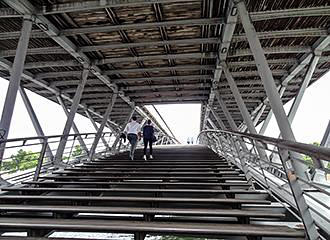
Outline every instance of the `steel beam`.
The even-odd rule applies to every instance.
[[[111,112],[116,101],[118,94],[119,93],[113,93],[111,100],[109,104],[105,113],[104,113],[102,121],[99,128],[97,132],[93,143],[90,150],[89,156],[89,160],[92,160],[94,157],[95,151],[96,153],[97,146],[102,135],[104,128],[105,127]]]
[[[281,79],[282,85],[280,91],[280,96],[282,97],[286,89],[289,82],[293,80],[296,75],[303,69],[304,69],[309,62],[310,62],[315,52],[318,56],[330,43],[330,36],[328,36],[324,38],[320,38],[312,47],[312,53],[306,54],[300,58],[300,59],[295,65],[291,67],[288,74]],[[267,116],[259,133],[263,135],[267,128],[269,123],[272,116],[272,111],[271,109]],[[329,57],[324,57],[319,60],[320,61],[329,60]],[[265,101],[268,101],[268,98],[266,98]]]
[[[285,113],[280,96],[277,91],[270,68],[269,67],[259,40],[254,27],[251,21],[244,2],[240,0],[237,0],[236,4],[242,23],[244,29],[246,33],[250,47],[255,59],[259,73],[264,85],[271,107],[273,111],[282,135],[283,139],[295,141],[295,138],[288,120]],[[296,201],[297,207],[302,217],[305,227],[307,236],[312,240],[320,239],[314,222],[312,218],[299,183],[296,176],[297,173],[301,179],[306,179],[305,170],[305,165],[299,162],[291,160],[289,153],[281,155],[288,155],[287,158],[282,157],[283,164],[287,174],[289,183]]]
[[[149,28],[166,27],[183,26],[187,25],[189,26],[212,25],[224,24],[224,20],[221,18],[202,18],[200,19],[186,19],[169,21],[157,22],[153,22],[135,23],[131,24],[113,25],[108,25],[88,27],[84,27],[61,30],[59,33],[60,36],[71,36],[83,34],[95,33],[99,33],[116,32],[122,30],[137,30]]]
[[[202,59],[200,58],[211,59],[216,58],[216,53],[212,52],[203,53],[199,52],[195,53],[188,53],[174,54],[154,55],[148,55],[135,57],[125,57],[107,58],[99,60],[97,60],[93,63],[96,65],[100,65],[112,63],[123,63],[141,61],[161,60],[182,59]]]
[[[70,111],[67,117],[67,119],[62,135],[55,157],[55,164],[59,164],[62,162],[62,158],[70,131],[73,124],[75,115],[78,109],[80,100],[86,83],[87,81],[88,75],[90,70],[89,67],[85,67],[81,75],[81,82],[78,86],[76,92],[74,96],[72,105],[71,106]],[[88,154],[88,150],[85,144],[84,143],[82,146],[86,152]],[[67,107],[63,106],[64,110],[65,109]]]
[[[303,81],[300,86],[300,88],[296,97],[295,98],[293,103],[288,114],[288,120],[290,124],[291,124],[295,116],[299,106],[302,100],[304,94],[311,80],[313,74],[319,61],[320,55],[315,55],[312,59],[309,66],[308,67],[307,73],[306,73]]]
[[[110,49],[127,48],[143,47],[158,46],[171,45],[192,44],[218,44],[220,43],[218,38],[193,38],[189,39],[179,39],[175,40],[153,41],[136,42],[130,43],[115,43],[98,45],[90,46],[84,46],[79,48],[79,51],[84,52],[99,51],[106,50],[104,51],[109,51]]]
[[[21,15],[12,9],[10,8],[0,8],[0,19],[3,18],[7,18],[22,17],[22,15]]]
[[[0,124],[0,129],[4,129],[5,131],[3,138],[7,139],[9,132],[12,118],[15,104],[17,95],[19,88],[22,76],[29,40],[32,27],[32,21],[29,17],[23,20],[20,38],[17,47],[16,55],[14,61],[10,76],[9,86],[8,87],[6,96],[2,112]],[[0,165],[4,154],[4,143],[2,145],[3,150],[0,150]]]
[[[225,63],[222,63],[223,70],[230,87],[231,90],[237,103],[238,107],[246,125],[250,133],[254,134],[258,134],[253,123],[250,115],[248,111],[241,95],[238,89],[234,79]],[[260,157],[265,160],[269,160],[268,159],[266,152],[261,147],[256,144],[256,148],[258,152]]]
[[[330,14],[330,6],[320,6],[318,7],[297,8],[295,8],[266,11],[256,12],[251,12],[250,15],[251,21],[259,21],[284,18],[292,17],[290,18],[297,17],[301,17],[322,16],[329,16]]]
[[[214,70],[214,66],[212,65],[196,65],[192,64],[194,65],[180,65],[174,66],[168,67],[170,66],[162,67],[155,67],[141,68],[125,69],[121,69],[104,71],[103,74],[108,75],[122,74],[133,73],[154,72],[169,71],[180,70],[184,71],[189,70],[194,70],[192,71],[199,70]]]
[[[206,100],[209,98],[206,96],[189,96],[185,97],[186,96],[182,97],[166,97],[166,99],[158,98],[160,97],[150,98],[138,98],[134,99],[136,103],[140,103],[147,104],[158,102],[167,101],[176,101],[181,103],[181,101],[186,101],[197,100],[201,101]]]
[[[24,89],[25,88],[20,87],[19,90],[21,96],[24,104],[28,113],[35,130],[38,136],[45,137],[45,135],[42,128],[40,123],[34,110],[29,98]],[[49,160],[52,161],[54,157],[51,149],[49,145],[47,143],[46,151],[46,155]],[[40,142],[42,143],[45,141],[41,139],[40,138]]]
[[[91,122],[93,126],[96,131],[97,133],[99,128],[97,125],[92,116],[89,112],[88,109],[85,109],[84,111],[86,115],[89,119]],[[101,139],[105,147],[109,148],[109,146],[107,142],[103,136],[101,136]]]
[[[143,97],[147,99],[147,98],[151,97],[160,96],[164,97],[169,96],[181,96],[182,94],[182,97],[194,95],[202,95],[209,94],[210,91],[208,90],[203,90],[197,89],[195,90],[183,90],[157,91],[147,91],[131,93],[127,93],[126,92],[127,96],[134,98]]]
[[[57,96],[62,96],[60,97],[70,102],[74,101],[72,99],[72,98],[55,87],[50,85],[45,82],[44,81],[35,79],[33,75],[29,72],[27,71],[23,71],[22,76],[22,78],[27,79],[25,80],[31,81],[32,84],[36,84],[35,85],[45,89],[46,90],[51,94],[53,94]],[[12,67],[13,64],[9,61],[5,59],[1,59],[0,57],[0,66],[8,70],[9,71],[11,71]],[[100,118],[102,118],[102,116],[98,113],[90,109],[91,113],[96,116]],[[117,127],[119,127],[114,122],[110,122],[111,125]],[[86,106],[82,104],[79,104],[79,107],[84,108],[86,108]]]
[[[83,53],[77,51],[78,48],[66,37],[60,35],[60,30],[45,17],[38,15],[34,17],[38,26],[41,27],[43,26],[44,32],[62,47],[71,55],[78,61],[83,64],[90,64],[91,60]],[[16,1],[8,0],[4,0],[7,4],[18,12],[25,15],[29,15],[33,14],[38,10],[29,2],[25,1],[23,2],[15,0]],[[92,66],[91,71],[96,77],[100,79],[103,83],[114,91],[117,91],[118,86],[112,83],[110,79],[106,76],[102,75],[101,70],[96,66]],[[129,105],[135,105],[124,94],[120,94],[120,97]]]
[[[234,32],[236,26],[237,18],[237,12],[234,11],[234,5],[231,0],[230,2],[229,0],[229,5],[227,9],[226,16],[226,23],[223,28],[223,31],[221,37],[221,43],[219,47],[219,51],[216,66],[212,83],[212,87],[211,91],[209,95],[208,104],[209,107],[212,107],[214,101],[215,93],[216,89],[221,77],[222,70],[220,66],[220,62],[225,61],[227,57],[230,45]],[[204,116],[204,119],[200,119],[203,123],[202,127],[202,131],[206,125],[206,121],[208,118],[210,110],[209,108],[206,108]]]
[[[227,129],[225,125],[221,119],[215,111],[210,107],[210,110],[212,114],[216,120],[218,124],[222,130],[226,130]]]
[[[182,84],[166,84],[150,85],[132,86],[127,86],[120,88],[120,90],[125,91],[139,91],[150,90],[170,89],[172,88],[177,89],[181,89],[200,88],[210,88],[212,84],[208,83],[184,83]]]
[[[29,48],[27,51],[27,55],[41,55],[58,54],[67,54],[67,51],[60,47],[41,47],[39,48]],[[14,49],[10,49],[12,50],[1,50],[0,53],[0,57],[10,57],[15,56],[16,50]]]
[[[313,74],[315,70],[317,65],[320,58],[320,55],[315,55],[311,60],[310,65],[309,63],[308,69],[302,82],[300,86],[300,88],[296,97],[295,98],[293,103],[290,108],[288,115],[287,115],[289,123],[292,124],[293,120],[294,120],[295,116],[303,97],[306,90],[309,84]],[[278,138],[282,137],[281,136],[281,134],[279,134]],[[272,155],[274,155],[273,152]]]
[[[68,108],[67,107],[63,100],[60,96],[57,96],[57,99],[63,110],[67,118],[68,118],[69,114]],[[77,136],[78,141],[83,150],[87,153],[88,153],[88,149],[85,143],[84,144],[84,140],[80,137],[82,136]],[[76,125],[74,121],[73,120],[72,126],[72,130],[73,128],[74,133],[79,135],[80,133],[77,126]]]
[[[38,11],[38,14],[48,15],[49,14],[54,14],[74,12],[83,11],[96,10],[105,8],[122,7],[134,7],[138,6],[149,5],[159,3],[161,4],[166,3],[183,3],[195,1],[200,2],[196,0],[107,0],[103,1],[95,0],[89,1],[78,2],[66,3],[52,4],[49,6],[44,6],[43,10]]]
[[[261,32],[257,32],[257,35],[259,39],[266,39],[283,38],[287,38],[308,37],[314,37],[327,36],[328,32],[326,28],[305,28],[303,29],[290,29],[273,31]],[[245,41],[247,40],[245,34],[237,34],[239,35],[234,35],[232,41],[235,42],[241,41]]]
[[[208,80],[212,78],[212,75],[185,75],[181,76],[174,76],[158,77],[154,77],[138,78],[116,79],[112,81],[116,83],[133,82],[137,82],[152,81],[156,82],[157,81],[173,81],[180,80]]]

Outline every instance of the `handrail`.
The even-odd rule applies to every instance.
[[[288,140],[278,139],[261,135],[257,134],[246,133],[236,132],[238,131],[220,130],[204,130],[199,133],[197,140],[198,139],[199,139],[201,134],[209,132],[215,132],[232,134],[243,137],[249,138],[255,140],[260,141],[267,144],[271,144],[277,147],[284,148],[288,150],[295,151],[306,155],[310,155],[318,158],[322,158],[322,160],[329,161],[330,163],[330,150],[329,148],[312,145]]]
[[[325,233],[330,234],[330,220],[323,221],[330,216],[329,208],[326,204],[330,198],[328,173],[330,172],[328,167],[324,166],[323,161],[330,162],[330,149],[313,145],[293,141],[274,138],[260,135],[227,130],[205,130],[200,132],[197,139],[200,143],[204,143],[218,154],[225,157],[231,162],[239,167],[246,175],[248,182],[252,179],[257,183],[275,196],[276,195],[287,203],[299,213],[307,230],[314,224],[321,228]],[[278,155],[278,158],[274,158],[270,160],[266,157],[261,155],[255,148],[260,147],[267,152],[265,153]],[[274,163],[279,163],[278,167],[273,166]],[[279,182],[286,183],[278,185]]]
[[[83,136],[94,135],[97,133],[95,132],[91,133],[83,133],[75,134],[59,135],[41,136],[30,137],[16,138],[8,139],[4,140],[0,140],[0,144],[6,143],[9,142],[21,141],[30,140],[38,140],[43,139],[41,140],[48,139],[62,137],[72,137]],[[105,132],[101,134],[107,134],[112,132]]]

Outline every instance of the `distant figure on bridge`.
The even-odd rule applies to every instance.
[[[127,138],[129,142],[131,145],[130,154],[129,156],[131,160],[134,160],[134,154],[137,144],[137,143],[141,138],[141,126],[137,121],[137,120],[136,116],[132,116],[132,121],[127,124],[124,130],[124,133],[127,134]]]
[[[150,158],[151,159],[153,159],[152,152],[152,146],[154,138],[155,138],[154,133],[154,128],[151,124],[151,120],[149,119],[147,122],[147,126],[146,124],[143,128],[143,132],[144,150],[144,154],[143,158],[146,162],[147,160],[147,158],[146,153],[148,144],[149,144]]]

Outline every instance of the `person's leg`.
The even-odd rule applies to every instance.
[[[144,147],[144,155],[146,155],[146,152],[148,143],[148,139],[144,138],[143,137]]]
[[[131,159],[133,160],[134,159],[134,155],[135,149],[137,145],[137,135],[133,135],[132,138],[131,153]]]
[[[132,139],[131,135],[127,135],[127,138],[129,142],[131,145],[131,147],[129,153],[129,158],[131,158],[132,154]]]
[[[152,146],[153,144],[152,139],[149,139],[149,145],[150,153],[151,157],[153,154],[152,153],[153,151]]]

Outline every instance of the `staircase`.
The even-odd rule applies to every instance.
[[[84,232],[117,233],[132,234],[132,238],[139,240],[144,238],[148,235],[171,235],[225,239],[304,239],[305,235],[304,231],[286,226],[283,222],[289,221],[284,208],[272,200],[266,191],[254,189],[247,181],[243,173],[235,167],[206,147],[197,146],[171,146],[155,148],[154,152],[155,160],[142,161],[142,151],[137,149],[136,156],[137,160],[128,160],[128,154],[124,153],[58,170],[49,175],[41,176],[38,181],[25,182],[20,186],[2,188],[3,193],[0,197],[0,232],[26,232],[29,239],[45,239],[55,232]],[[17,237],[11,238],[3,236],[0,239],[27,239],[26,237]]]

